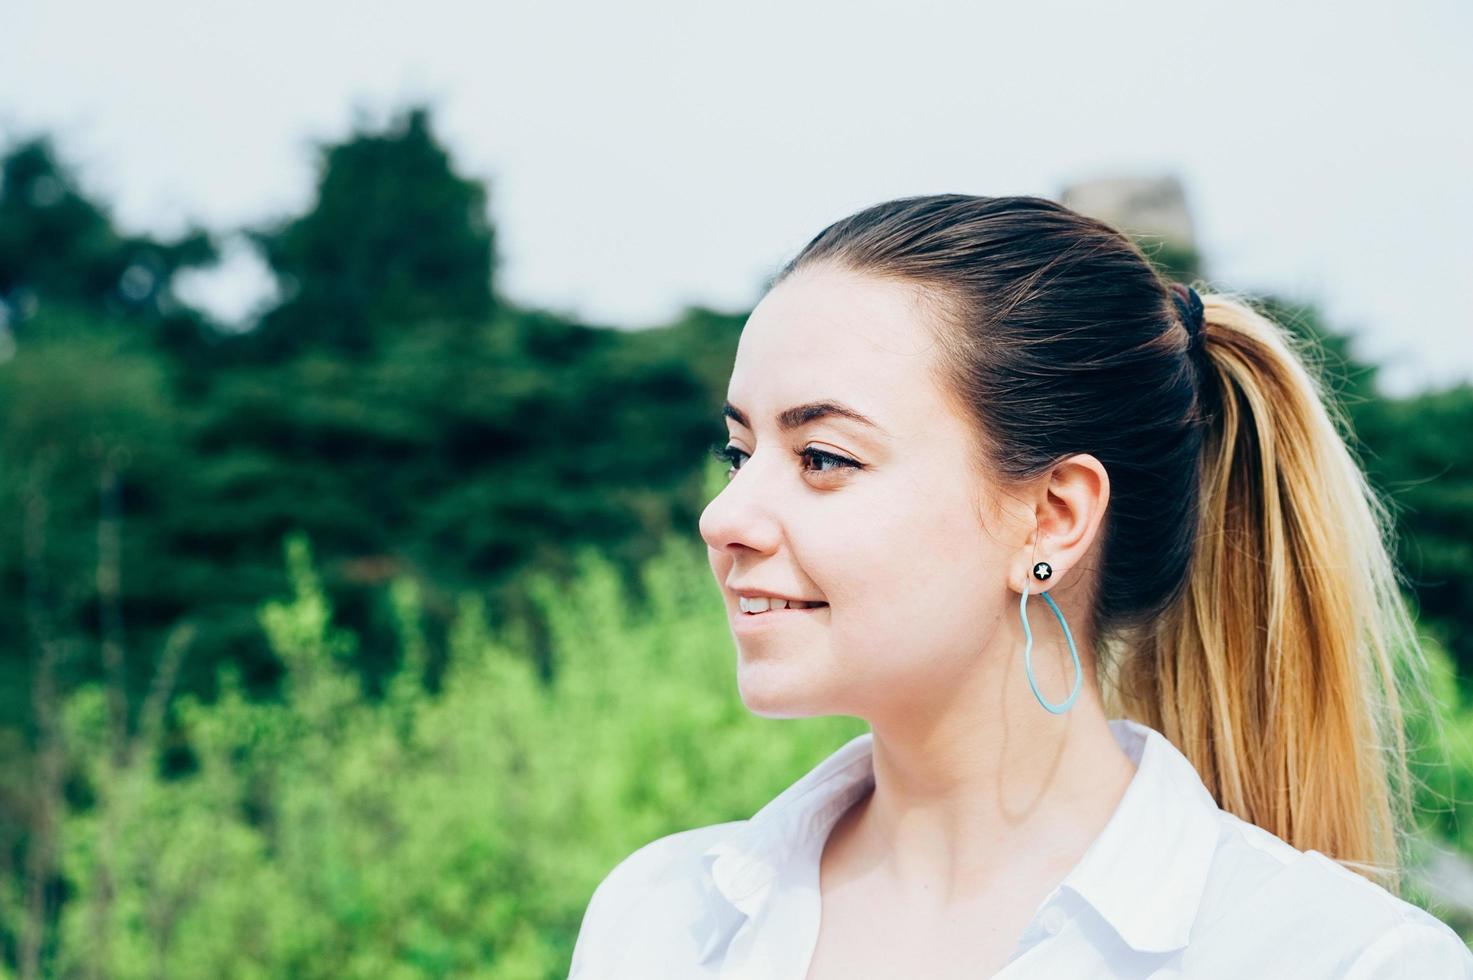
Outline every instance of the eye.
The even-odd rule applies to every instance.
[[[809,447],[794,451],[801,461],[813,464],[809,472],[824,474],[841,468],[864,469],[863,464],[839,455]],[[731,467],[726,474],[729,480],[740,467],[739,463],[742,458],[746,458],[750,455],[732,445],[724,445],[717,443],[710,448],[714,457],[727,463]],[[825,469],[823,464],[829,464],[830,468]]]
[[[809,447],[794,452],[803,461],[810,461],[816,465],[827,463],[833,464],[834,469],[844,468],[861,469],[862,465],[857,462],[838,455]],[[815,469],[810,472],[823,473],[833,472],[832,469]]]
[[[734,475],[737,469],[738,456],[744,457],[748,455],[735,446],[716,443],[711,446],[711,452],[714,457],[727,463],[730,467],[726,474],[728,480]]]

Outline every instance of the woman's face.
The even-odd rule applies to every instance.
[[[993,645],[1013,649],[1006,614],[1016,611],[1018,595],[1008,584],[1028,562],[1026,525],[987,519],[980,502],[997,499],[970,462],[968,424],[947,406],[933,376],[935,348],[915,288],[829,266],[801,271],[773,288],[755,308],[741,333],[727,398],[743,420],[727,417],[728,446],[737,452],[735,473],[699,519],[713,572],[723,590],[737,648],[739,690],[750,711],[773,718],[845,713],[873,720],[878,713],[928,712],[963,689]],[[828,602],[818,610],[753,614],[739,610],[739,589]],[[834,403],[867,418],[873,425],[832,413],[782,420],[785,412],[812,403]],[[858,465],[797,455],[811,449]]]

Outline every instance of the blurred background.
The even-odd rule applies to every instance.
[[[563,977],[591,889],[626,854],[664,833],[747,816],[863,726],[856,718],[758,720],[738,700],[732,640],[695,522],[725,478],[708,448],[726,438],[720,410],[740,328],[776,268],[830,221],[885,198],[946,191],[1052,197],[1128,230],[1169,275],[1251,294],[1320,350],[1322,370],[1373,484],[1395,510],[1406,590],[1434,668],[1438,711],[1409,718],[1419,785],[1414,900],[1473,938],[1473,634],[1473,375],[1473,129],[1461,123],[1473,87],[1473,9],[1464,3],[1227,4],[685,3],[94,3],[12,0],[0,7],[0,885],[0,977]]]

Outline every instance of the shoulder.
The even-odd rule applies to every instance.
[[[732,821],[679,831],[646,843],[618,862],[596,886],[585,910],[572,958],[570,977],[594,962],[601,963],[629,944],[632,930],[642,921],[649,921],[651,910],[660,914],[656,918],[664,921],[696,906],[698,884],[699,856],[721,838],[747,821]]]
[[[1305,858],[1320,869],[1329,894],[1334,897],[1332,911],[1366,906],[1374,910],[1375,929],[1364,934],[1355,944],[1346,975],[1351,978],[1434,977],[1464,980],[1473,980],[1473,952],[1453,928],[1423,908],[1404,899],[1317,851],[1308,851]]]
[[[1204,948],[1251,934],[1269,955],[1289,954],[1306,960],[1303,975],[1315,975],[1321,967],[1351,978],[1435,976],[1473,980],[1473,953],[1454,930],[1436,917],[1317,850],[1300,850],[1277,836],[1222,810],[1219,844],[1200,912]]]
[[[1473,951],[1451,927],[1416,906],[1407,906],[1410,910],[1398,922],[1369,939],[1349,963],[1345,977],[1349,980],[1387,980],[1404,977],[1412,978],[1435,977],[1450,980],[1473,980]]]
[[[683,830],[658,838],[640,847],[619,862],[597,886],[589,905],[600,898],[627,899],[643,896],[675,872],[682,879],[692,867],[701,854],[719,839],[747,821],[732,821]]]

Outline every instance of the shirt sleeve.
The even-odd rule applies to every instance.
[[[1451,928],[1430,916],[1426,919],[1415,919],[1401,922],[1373,941],[1351,964],[1345,980],[1417,980],[1434,977],[1449,980],[1473,980],[1473,952]]]
[[[689,901],[679,886],[691,877],[696,858],[715,838],[743,821],[734,821],[676,832],[647,843],[618,863],[596,887],[586,907],[570,962],[568,980],[598,980],[618,971],[620,965],[641,941],[648,927],[667,928],[671,920],[683,916]]]
[[[570,963],[569,980],[575,980],[586,975],[586,980],[606,975],[629,944],[629,918],[649,896],[654,883],[670,859],[669,848],[678,835],[672,835],[646,844],[618,863],[596,887],[585,911]]]
[[[605,910],[612,873],[596,887],[585,910],[572,955],[568,980],[577,980],[586,970],[590,962],[598,955],[594,950],[602,948],[601,936],[606,927],[607,917]]]

